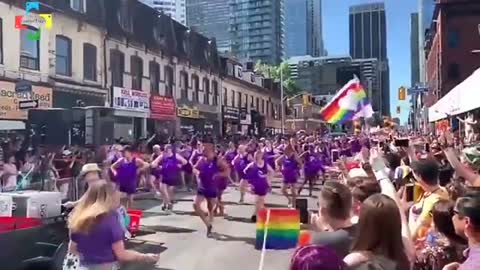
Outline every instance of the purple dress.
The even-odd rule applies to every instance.
[[[183,171],[188,174],[192,174],[193,170],[193,165],[188,162],[186,163],[188,164],[183,165],[182,168]],[[188,161],[189,160],[193,153],[193,150],[189,150],[185,149],[181,154],[183,158],[184,158]]]
[[[218,196],[218,185],[216,181],[215,176],[219,171],[217,163],[217,159],[216,158],[212,160],[204,160],[199,166],[199,179],[200,177],[199,186],[197,192],[197,194],[202,196],[208,199],[215,198]]]
[[[168,157],[163,157],[162,161],[161,162],[162,169],[161,174],[162,172],[162,183],[163,183],[169,186],[176,186],[178,182],[179,170],[180,172],[179,163],[174,153],[172,156]]]
[[[161,168],[159,167],[155,168],[153,168],[150,170],[150,174],[154,176],[156,180],[159,180],[161,175]],[[155,154],[153,154],[152,157],[152,161],[156,160],[157,159],[159,155]]]
[[[304,173],[306,177],[313,177],[317,175],[321,167],[321,163],[319,159],[316,155],[312,154],[309,152],[307,152],[304,156]]]
[[[274,170],[275,168],[275,153],[273,149],[273,148],[268,151],[266,150],[264,154],[264,158],[268,165],[270,165]]]
[[[119,187],[120,191],[129,194],[133,194],[136,192],[137,184],[137,170],[138,168],[134,157],[130,163],[126,159],[122,159],[121,163],[117,169],[116,181]]]
[[[238,160],[236,162],[234,165],[234,167],[238,174],[240,179],[246,179],[246,174],[245,176],[244,170],[249,163],[248,159],[248,155],[242,157]]]
[[[252,186],[254,194],[258,196],[264,196],[268,193],[269,187],[268,181],[267,179],[268,169],[268,165],[265,161],[263,167],[260,168],[257,164],[253,164],[253,165],[249,170],[250,179],[250,183]]]
[[[297,182],[299,174],[299,165],[295,158],[293,157],[286,157],[283,159],[282,174],[284,179],[283,180],[284,184],[293,184]]]

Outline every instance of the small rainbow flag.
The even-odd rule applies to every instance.
[[[321,110],[320,114],[324,120],[331,124],[342,123],[346,121],[352,120],[358,112],[362,110],[368,103],[366,92],[360,83],[359,79],[353,79],[345,85],[327,105]]]
[[[263,209],[257,213],[256,248],[257,249],[262,249],[265,235],[265,233],[267,234],[265,248],[268,249],[277,249],[275,250],[295,248],[297,245],[300,232],[300,214],[299,210],[293,209]],[[267,221],[267,216],[268,210],[270,213]]]

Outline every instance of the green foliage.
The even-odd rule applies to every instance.
[[[293,79],[291,79],[291,72],[288,63],[284,62],[277,66],[273,66],[260,62],[262,61],[257,61],[255,68],[256,72],[261,74],[265,77],[274,79],[276,81],[280,81],[281,76],[283,80],[284,92],[285,96],[290,97],[295,95],[303,91],[298,87]]]

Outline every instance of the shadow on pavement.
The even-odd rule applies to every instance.
[[[167,248],[163,246],[163,243],[158,243],[146,241],[138,240],[134,239],[136,240],[126,241],[126,249],[132,249],[139,252],[144,253],[162,254]],[[156,270],[163,269],[165,268],[156,268],[153,264],[137,262],[130,263],[126,263],[121,265],[121,270]]]
[[[159,226],[142,226],[147,229],[146,230],[147,232],[150,231],[168,233],[192,233],[197,231],[195,230],[184,228],[175,227],[162,225],[157,225]]]
[[[242,237],[232,236],[224,234],[213,232],[211,238],[219,241],[228,242],[243,242],[250,245],[255,246],[256,240],[255,238],[247,237]]]
[[[231,216],[227,216],[226,215],[225,220],[238,222],[247,223],[253,224],[251,220],[251,218],[245,217],[237,217]]]

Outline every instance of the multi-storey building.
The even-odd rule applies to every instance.
[[[187,21],[186,14],[186,0],[141,0],[141,1],[157,10],[158,11],[163,13],[171,17],[175,20],[183,24],[184,25],[186,25]]]
[[[410,44],[411,66],[411,86],[415,86],[416,84],[420,82],[420,70],[419,55],[420,53],[418,43],[419,45],[419,36],[418,32],[419,26],[418,28],[419,18],[418,13],[412,13],[410,17]]]
[[[419,66],[420,82],[426,82],[426,59],[427,57],[425,48],[425,44],[427,31],[431,24],[433,17],[434,9],[436,0],[418,0],[418,39],[419,61]]]
[[[356,5],[350,7],[349,23],[350,35],[350,54],[354,59],[377,58],[379,62],[380,76],[379,80],[381,88],[379,93],[381,101],[381,113],[384,115],[390,115],[390,94],[389,71],[387,52],[387,42],[386,19],[384,3],[371,3],[369,4]]]

